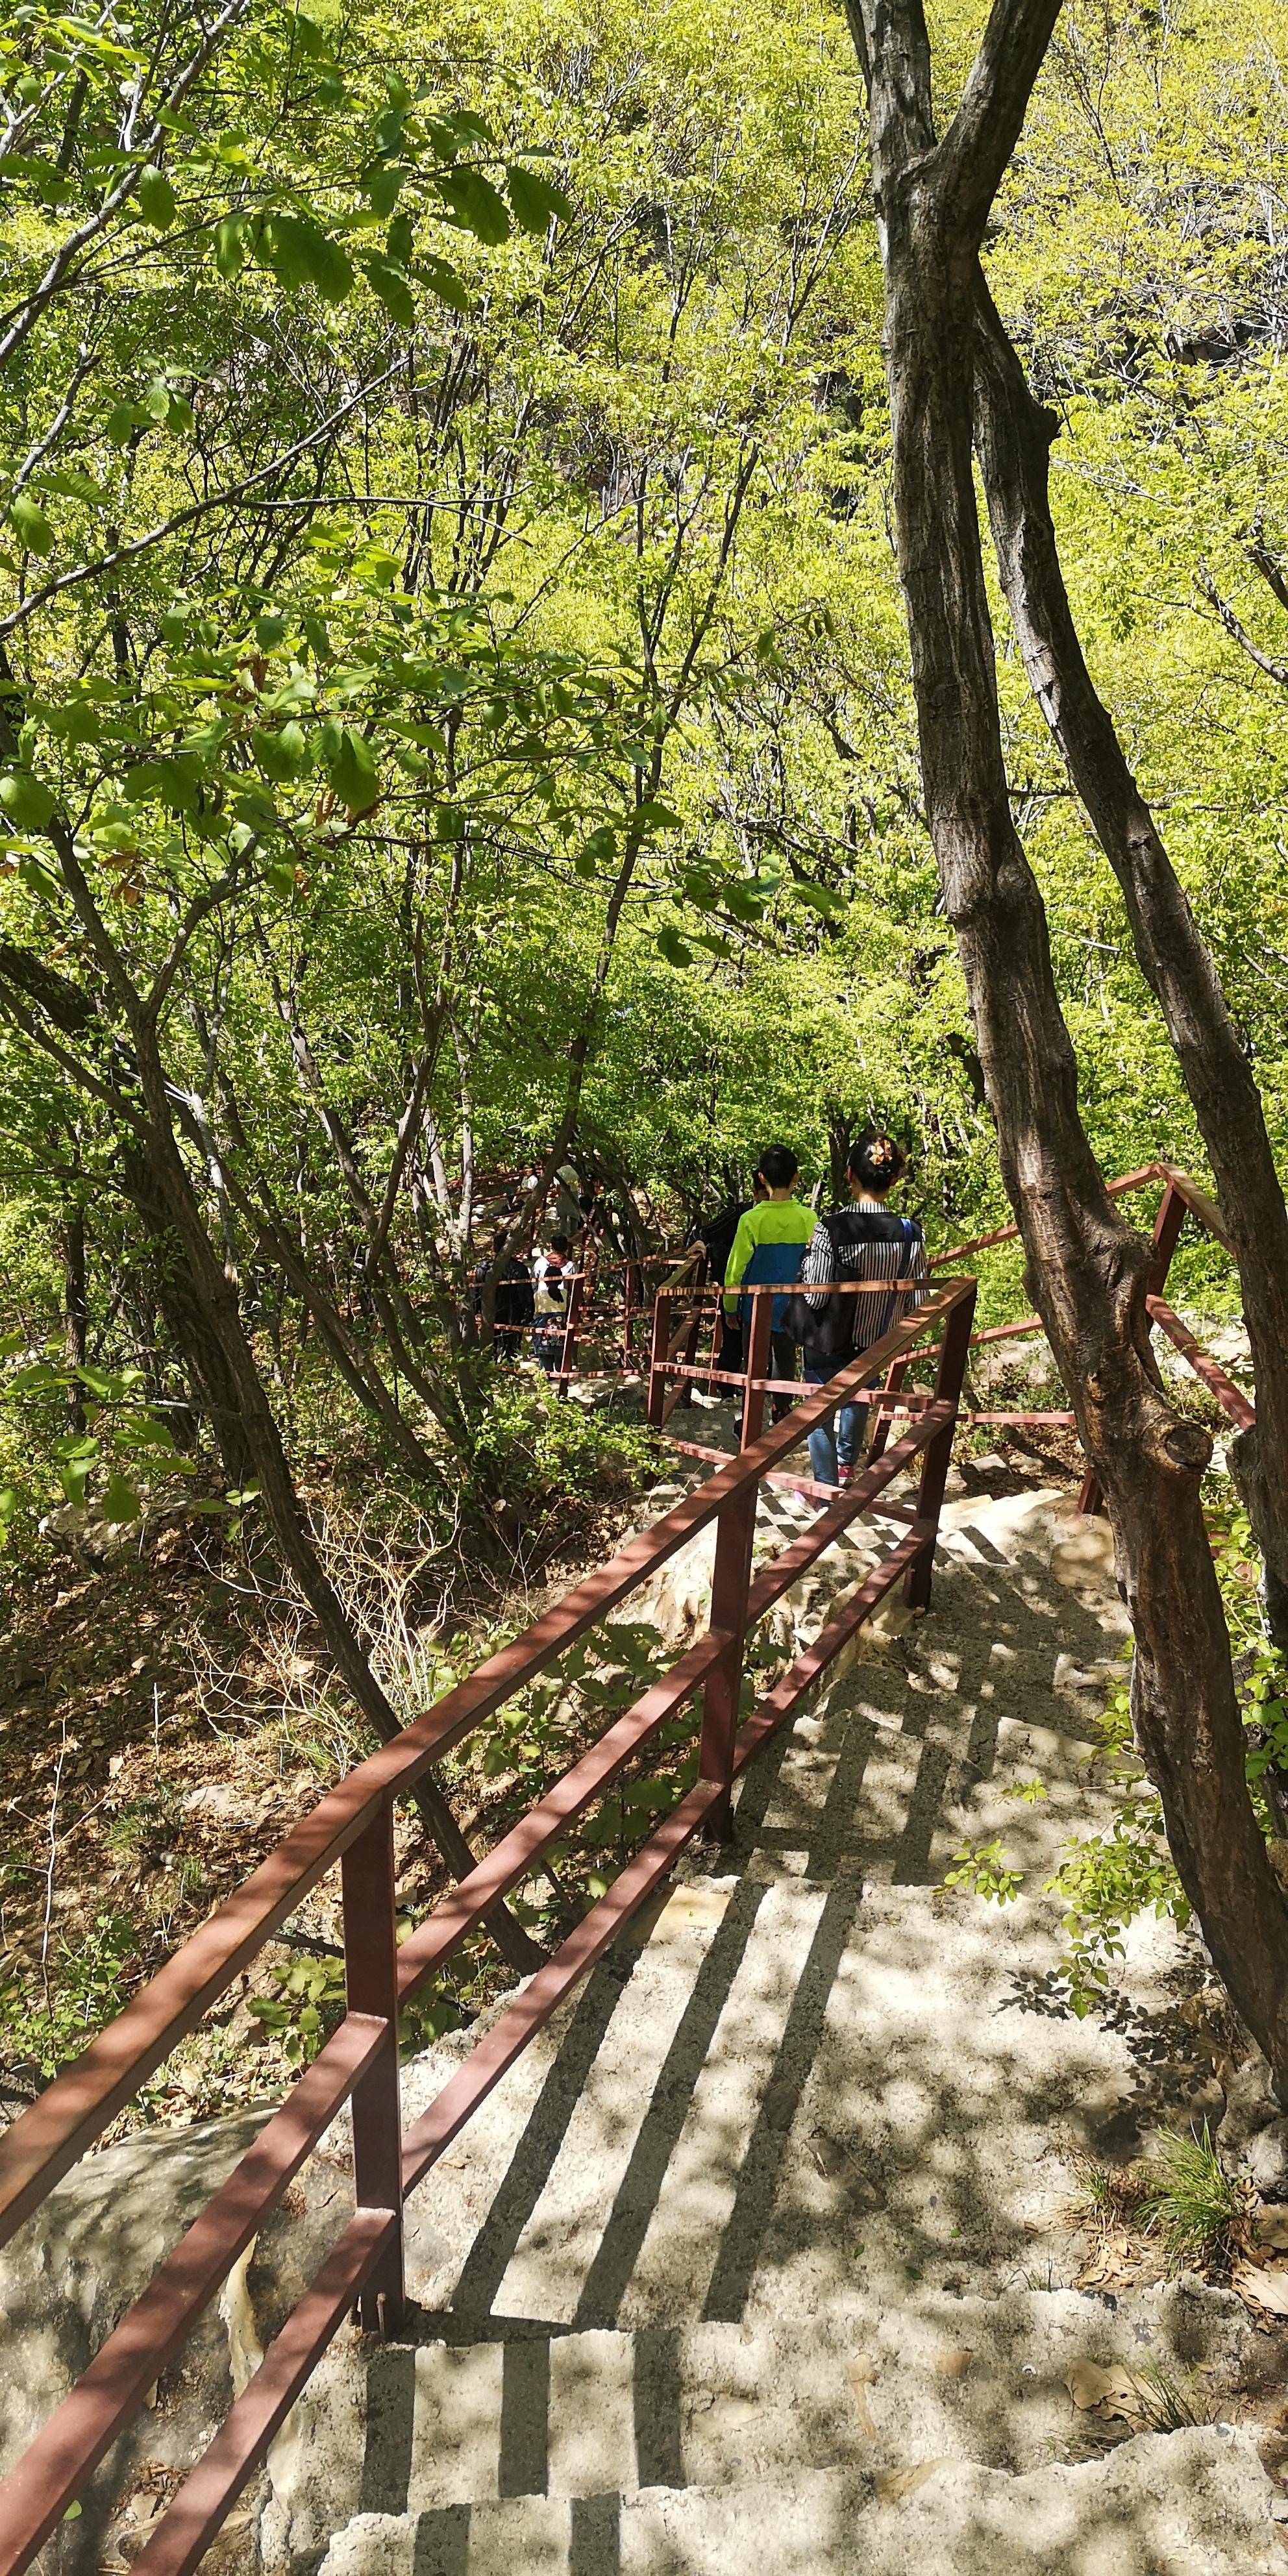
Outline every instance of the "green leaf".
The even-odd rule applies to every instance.
[[[123,400],[114,405],[109,413],[104,426],[107,439],[116,446],[123,447],[127,444],[135,427],[143,424],[144,416],[134,403]]]
[[[104,505],[108,498],[101,484],[88,474],[78,469],[66,467],[53,471],[46,471],[42,477],[42,487],[68,497],[79,499],[98,506]]]
[[[354,284],[354,268],[342,248],[311,220],[293,215],[275,214],[266,219],[257,248],[257,256],[286,286],[313,285],[326,301],[339,302],[347,298]]]
[[[55,798],[49,789],[29,771],[19,771],[0,776],[0,804],[11,823],[21,830],[44,830],[55,812]]]
[[[18,1489],[10,1484],[0,1485],[0,1531],[6,1530],[10,1526],[21,1507],[21,1497]]]
[[[470,309],[472,299],[469,288],[456,270],[447,262],[435,256],[427,256],[418,263],[414,273],[439,299],[455,311],[466,312]]]
[[[164,426],[168,421],[171,402],[171,390],[164,377],[158,376],[152,379],[137,408],[139,415],[159,426]]]
[[[54,527],[36,500],[24,491],[17,495],[9,505],[8,514],[9,520],[24,547],[33,554],[43,557],[51,553],[55,540]]]
[[[380,782],[372,750],[364,737],[348,728],[342,728],[338,748],[328,768],[329,783],[352,815],[356,816],[369,810],[376,802],[380,793]]]
[[[280,646],[286,636],[288,620],[284,613],[264,613],[255,620],[255,635],[257,641],[265,651],[273,650]]]
[[[121,1525],[135,1521],[140,1517],[141,1507],[139,1497],[118,1471],[114,1471],[109,1478],[102,1500],[101,1509],[103,1517],[110,1523]]]
[[[138,184],[138,202],[145,221],[153,228],[162,231],[166,230],[176,221],[177,205],[174,191],[168,175],[158,165],[150,164],[141,172]]]
[[[663,957],[674,967],[687,967],[693,963],[693,951],[685,942],[674,925],[667,924],[657,933],[657,946]]]
[[[251,745],[254,756],[264,776],[275,783],[289,783],[297,777],[306,764],[308,753],[306,737],[298,723],[290,721],[275,732],[264,730],[253,733]]]
[[[67,1503],[77,1509],[84,1509],[88,1476],[93,1460],[88,1458],[70,1459],[62,1463],[59,1469],[59,1479]]]
[[[486,245],[497,246],[509,237],[511,226],[505,204],[498,191],[478,171],[467,168],[437,174],[433,183],[437,193],[451,209],[457,221]]]
[[[244,266],[248,252],[249,217],[244,211],[228,213],[215,225],[213,237],[213,258],[217,273],[226,280],[234,278]]]
[[[395,267],[404,270],[409,268],[413,254],[413,230],[410,216],[405,213],[395,217],[388,227],[384,254]]]
[[[544,235],[552,218],[565,221],[571,218],[574,209],[564,191],[542,174],[520,164],[510,164],[506,171],[506,190],[516,219],[524,230],[537,235]]]
[[[405,167],[396,162],[376,164],[364,174],[364,184],[372,212],[383,219],[392,214],[407,174]]]
[[[387,261],[373,256],[362,263],[368,280],[374,292],[393,318],[401,327],[410,329],[415,323],[415,301],[405,275]]]

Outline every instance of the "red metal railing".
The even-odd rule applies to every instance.
[[[355,2214],[134,2562],[138,2576],[184,2576],[197,2565],[345,2315],[356,2305],[364,2325],[388,2332],[403,2306],[401,2205],[533,2036],[662,1880],[693,1837],[727,1832],[733,1781],[788,1719],[846,1640],[901,1578],[913,1603],[926,1602],[977,1287],[974,1279],[948,1279],[923,1292],[923,1306],[762,1436],[763,1389],[750,1388],[751,1444],[336,1787],[0,2140],[0,2244],[9,2238],[335,1862],[341,1867],[347,2010],[340,2025],[0,2487],[0,2576],[20,2576],[120,2434],[343,2103],[352,2102]],[[392,1803],[696,1535],[716,1524],[710,1626],[397,1947]],[[400,2132],[398,2011],[672,1717],[701,1692],[697,1780],[411,2129]],[[937,1330],[935,1389],[892,1399],[909,1427],[752,1580],[757,1490],[810,1430],[862,1392],[864,1379],[900,1364],[930,1330]],[[828,1545],[919,1460],[917,1500],[879,1504],[904,1530],[813,1644],[739,1723],[747,1634]]]
[[[735,1373],[718,1367],[721,1303],[719,1291],[703,1299],[700,1279],[676,1327],[676,1301],[668,1286],[657,1298],[649,1382],[649,1420],[662,1430],[689,1387],[736,1388],[743,1393],[743,1445],[758,1433],[762,1416],[750,1399],[770,1393],[799,1397],[801,1384],[767,1378],[770,1301],[784,1289],[739,1289],[753,1300],[753,1320],[743,1369]],[[1109,1196],[1125,1195],[1161,1180],[1163,1188],[1153,1227],[1154,1258],[1147,1279],[1146,1309],[1238,1429],[1255,1420],[1255,1406],[1174,1314],[1162,1294],[1187,1215],[1195,1218],[1233,1255],[1217,1204],[1180,1169],[1153,1162],[1108,1182]],[[883,1386],[863,1389],[864,1400],[879,1412],[869,1456],[880,1457],[905,1387],[908,1358],[893,1361]],[[1077,1428],[1072,1410],[959,1410],[958,1421],[967,1426]],[[955,1269],[980,1253],[1019,1239],[1014,1223],[929,1258],[932,1275],[951,1263]],[[1031,1315],[972,1334],[971,1348],[1045,1333],[1040,1316]],[[722,1449],[670,1437],[679,1453],[714,1462],[727,1455]],[[1100,1487],[1089,1471],[1080,1490],[1079,1509],[1090,1514],[1101,1509]],[[885,1288],[909,1295],[907,1281],[864,1282],[841,1293],[862,1294]],[[798,1477],[777,1475],[770,1479],[816,1495],[827,1490]],[[707,1316],[713,1318],[710,1356],[703,1362],[696,1355]]]

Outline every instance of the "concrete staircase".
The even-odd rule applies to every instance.
[[[1080,2260],[1070,2161],[1082,2145],[1128,2150],[1150,2122],[1178,2126],[1205,2098],[1175,2010],[1176,1945],[1134,1959],[1121,2008],[1101,2024],[1060,2010],[1052,1902],[1035,1895],[1003,1912],[933,1892],[958,1839],[996,1830],[1039,1873],[1065,1830],[1097,1804],[1079,1764],[1123,1623],[1099,1540],[1074,1531],[1051,1496],[949,1509],[933,1610],[912,1626],[895,1619],[745,1783],[732,1852],[698,1859],[650,1918],[633,1928],[491,2099],[409,2210],[409,2277],[417,2304],[405,2342],[336,2345],[275,2445],[259,2540],[271,2576],[539,2576],[991,2576],[995,2564],[1046,2576],[1259,2576],[1283,2566],[1265,2471],[1237,2417],[1251,2329],[1238,2301],[1190,2280],[1098,2298],[1069,2287]],[[1158,2365],[1161,2421],[1215,2417],[1132,2438],[1076,2409],[1066,2383],[1075,2361]],[[462,2038],[406,2072],[408,2116],[431,2098],[469,2043]],[[1051,1794],[1030,1806],[1003,1793],[1037,1771]],[[852,1579],[861,1558],[840,1550],[827,1582]]]

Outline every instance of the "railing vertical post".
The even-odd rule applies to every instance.
[[[357,2206],[400,2212],[402,2203],[395,1890],[392,1799],[386,1797],[376,1818],[342,1855],[341,1866],[347,2009],[384,2018],[388,2030],[375,2061],[353,2090],[352,2101],[355,2198]],[[387,2335],[400,2325],[404,2302],[402,2228],[361,2295],[360,2314],[363,2327]]]
[[[886,1448],[894,1418],[892,1411],[881,1410],[877,1415],[868,1451],[867,1464],[875,1464]],[[909,1357],[895,1359],[888,1369],[884,1383],[884,1391],[890,1395],[902,1389],[910,1363]]]
[[[661,1428],[665,1417],[665,1401],[669,1381],[662,1372],[668,1349],[671,1300],[670,1292],[664,1289],[658,1291],[655,1301],[651,1338],[647,1406],[647,1422],[655,1429]]]
[[[945,1322],[936,1377],[935,1398],[953,1405],[952,1418],[934,1435],[924,1452],[917,1504],[917,1517],[932,1524],[920,1554],[915,1558],[905,1579],[905,1598],[909,1607],[924,1608],[930,1600],[937,1529],[952,1453],[958,1406],[968,1355],[976,1297],[973,1281],[950,1310]]]
[[[747,1355],[744,1385],[740,1448],[747,1449],[760,1437],[763,1427],[765,1400],[764,1390],[755,1383],[769,1374],[773,1298],[768,1292],[750,1296],[751,1317],[746,1336]]]
[[[731,1787],[745,1654],[747,1614],[759,1480],[749,1473],[746,1483],[724,1504],[717,1522],[711,1605],[711,1626],[731,1631],[730,1642],[705,1685],[699,1755],[700,1778],[719,1783],[722,1794],[709,1813],[703,1831],[705,1840],[727,1841],[731,1830]]]
[[[1152,1237],[1153,1256],[1146,1281],[1146,1295],[1162,1296],[1170,1266],[1184,1223],[1187,1210],[1184,1198],[1169,1179],[1158,1207]],[[1079,1492],[1077,1509],[1081,1515],[1099,1514],[1103,1508],[1102,1491],[1093,1471],[1089,1467]]]
[[[571,1281],[557,1376],[559,1401],[567,1400],[570,1379],[575,1363],[585,1286],[585,1273],[580,1268]]]
[[[703,1318],[703,1289],[706,1275],[707,1255],[704,1248],[698,1256],[691,1283],[693,1306],[692,1320],[685,1343],[683,1355],[686,1363],[695,1365]],[[684,1384],[683,1401],[692,1404],[694,1389],[691,1381]]]

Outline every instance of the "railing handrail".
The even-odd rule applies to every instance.
[[[489,1658],[393,1740],[370,1755],[324,1796],[231,1897],[227,1898],[80,2056],[0,2135],[0,2246],[170,2051],[372,1819],[385,1798],[406,1793],[422,1774],[707,1525],[731,1496],[759,1479],[817,1418],[823,1420],[836,1403],[833,1381],[792,1419],[737,1457],[570,1591],[518,1638]],[[946,1283],[915,1316],[891,1330],[863,1356],[871,1369],[897,1357],[955,1302],[961,1283]]]
[[[342,1859],[348,2009],[342,2022],[0,2487],[0,2576],[20,2576],[94,2466],[137,2413],[157,2368],[174,2353],[339,2106],[352,2099],[356,2212],[139,2557],[140,2576],[188,2576],[354,2298],[371,2324],[402,2300],[400,2200],[480,2099],[699,1829],[726,1831],[731,1782],[891,1584],[906,1576],[910,1600],[925,1602],[977,1283],[968,1277],[926,1290],[924,1305],[704,1483],[340,1783],[0,2140],[0,2242],[13,2231],[335,1859]],[[392,1798],[711,1522],[719,1531],[707,1633],[588,1750],[395,1952]],[[401,2142],[395,2042],[398,2004],[449,1955],[630,1758],[699,1687],[704,1694],[698,1780],[483,2042],[439,2102]],[[873,1461],[753,1583],[751,1570],[757,1491],[790,1449],[849,1399],[870,1367],[900,1367],[924,1332],[942,1323],[937,1389],[899,1442]],[[737,1693],[747,1630],[811,1562],[918,1455],[922,1473],[916,1508],[895,1507],[911,1526],[741,1728]],[[753,1331],[753,1361],[764,1371],[770,1316],[762,1304]],[[758,1422],[762,1395],[747,1398]]]

